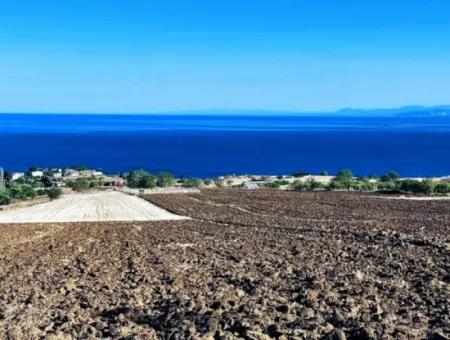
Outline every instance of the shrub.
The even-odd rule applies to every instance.
[[[24,196],[26,197],[24,198],[35,198],[37,195],[36,191],[34,189],[27,187],[23,187],[22,191]]]
[[[186,179],[183,183],[183,187],[190,188],[200,188],[203,182],[200,179],[194,178],[190,179]]]
[[[24,196],[21,188],[23,188],[20,186],[11,186],[9,190],[10,196],[15,199],[24,199],[27,197],[25,196]]]
[[[330,190],[340,190],[349,189],[349,186],[348,186],[343,182],[339,180],[334,179],[329,183],[328,188]]]
[[[59,198],[61,196],[62,192],[60,188],[51,188],[47,190],[46,193],[49,198],[53,200]]]
[[[38,189],[37,191],[37,195],[39,196],[43,196],[47,194],[46,190],[42,189]]]
[[[391,171],[381,176],[380,181],[383,182],[396,181],[400,179],[400,175],[396,172],[395,171]]]
[[[153,188],[157,186],[157,177],[151,174],[144,170],[134,170],[129,173],[127,177],[127,185],[132,188]],[[164,176],[160,178],[165,178]]]
[[[435,184],[432,180],[428,179],[422,181],[414,180],[406,180],[400,181],[400,185],[399,188],[400,190],[412,193],[416,193],[429,194],[433,192],[434,190]]]
[[[361,183],[360,181],[360,191],[370,192],[375,191],[378,189],[377,183],[373,182],[366,181],[362,181]]]
[[[292,188],[295,190],[300,191],[308,191],[322,189],[326,187],[321,183],[312,179],[304,182],[300,181],[296,181],[292,184]]]
[[[273,182],[268,182],[263,184],[264,187],[267,188],[271,188],[275,189],[280,188],[281,184],[277,181]]]
[[[400,190],[400,184],[398,181],[392,182],[393,181],[390,181],[386,182],[379,182],[378,185],[378,190],[383,191],[388,191],[390,192]]]
[[[81,191],[89,189],[90,185],[89,181],[83,178],[79,178],[81,179],[76,179],[75,181],[67,182],[68,186],[72,188],[72,190],[77,191]]]
[[[327,170],[325,170],[321,172],[320,175],[323,176],[328,176],[329,174]]]
[[[330,184],[330,189],[337,190],[341,189],[340,190],[344,189],[349,190],[352,188],[353,178],[353,173],[349,170],[345,169],[340,171],[339,171]]]
[[[14,185],[9,188],[9,196],[12,198],[17,199],[24,200],[28,198],[33,198],[37,196],[36,192],[33,188],[28,185]]]
[[[167,172],[159,172],[156,179],[156,185],[160,187],[166,187],[171,185],[175,183],[175,179],[173,177],[171,173]]]
[[[41,181],[45,188],[46,186],[47,188],[52,186],[52,182],[50,178],[46,175],[42,177]]]
[[[439,183],[435,185],[434,191],[435,193],[444,194],[450,193],[450,183]]]
[[[0,193],[0,205],[7,205],[11,203],[11,198],[8,193],[4,192]]]

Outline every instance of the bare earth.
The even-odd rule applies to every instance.
[[[405,200],[422,201],[435,201],[450,200],[450,196],[383,196],[385,197],[380,197],[384,199],[401,200]],[[374,197],[379,197],[377,196],[376,196]]]
[[[197,339],[239,339],[262,340],[315,339],[336,340],[414,339],[447,340],[450,336],[450,201],[374,200],[374,195],[342,192],[293,192],[278,190],[251,190],[213,189],[191,194],[153,194],[143,196],[146,200],[173,213],[191,217],[181,221],[155,221],[0,224],[0,339]],[[115,207],[124,206],[122,195],[113,194]]]
[[[101,192],[96,192],[68,195],[53,201],[29,207],[0,212],[0,223],[12,223],[75,222],[120,221],[173,220],[185,219],[184,217],[173,214],[146,201],[138,197],[114,191],[103,191]]]

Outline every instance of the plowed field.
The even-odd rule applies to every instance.
[[[172,338],[245,338],[249,339],[288,338],[370,339],[387,338],[426,338],[443,339],[450,334],[450,201],[386,200],[363,194],[347,193],[301,193],[272,190],[203,190],[200,194],[173,194],[147,195],[146,200],[179,215],[190,216],[190,220],[168,221],[7,224],[0,225],[0,338],[31,339],[50,338]]]

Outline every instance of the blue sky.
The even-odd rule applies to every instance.
[[[432,105],[450,104],[450,0],[308,0],[229,0],[225,1],[77,0],[0,0],[0,112],[148,112],[219,109],[251,109],[305,111],[325,111],[349,107],[369,108],[380,107],[395,107],[412,104]]]

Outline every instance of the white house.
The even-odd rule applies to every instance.
[[[73,178],[79,178],[80,176],[80,172],[76,170],[70,169],[66,169],[64,175],[64,177]]]
[[[11,174],[11,180],[14,181],[15,181],[23,177],[24,177],[24,173],[20,172],[15,172]]]
[[[261,186],[257,183],[253,182],[246,182],[243,184],[243,188],[250,190],[253,190],[261,188],[259,187]]]
[[[31,174],[32,177],[43,177],[44,173],[42,170],[34,170],[36,171],[32,171]]]

